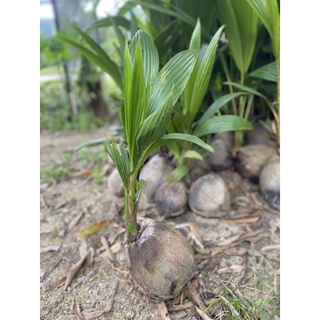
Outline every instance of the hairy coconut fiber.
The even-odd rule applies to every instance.
[[[129,270],[131,277],[140,290],[154,300],[158,301],[172,299],[179,295],[185,284],[197,274],[197,268],[195,262],[192,248],[182,234],[167,223],[145,218],[141,224],[135,241],[125,244],[125,250],[129,266]]]

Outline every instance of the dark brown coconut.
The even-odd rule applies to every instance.
[[[129,266],[129,270],[131,277],[140,290],[154,300],[160,301],[174,298],[179,295],[184,285],[197,274],[197,268],[195,262],[192,248],[182,234],[166,223],[149,219],[144,219],[140,226],[140,229],[134,242],[125,244],[125,250]]]
[[[270,134],[270,132],[259,123],[258,123],[254,125],[254,130],[249,130],[245,132],[245,145],[253,145],[260,144],[267,145],[275,149],[277,148],[277,144],[275,140],[273,139],[272,138],[272,134]]]
[[[236,169],[240,174],[244,178],[248,178],[251,182],[258,183],[259,181],[259,176],[264,164],[267,162],[270,157],[277,154],[277,150],[276,149],[266,145],[262,145],[256,144],[258,145],[247,145],[243,147],[240,147],[235,159],[234,165]]]
[[[183,182],[165,182],[157,189],[155,196],[155,202],[157,211],[160,216],[164,216],[165,218],[177,216],[183,214],[187,208],[187,202],[188,198],[187,193],[187,188]]]

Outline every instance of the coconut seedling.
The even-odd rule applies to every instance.
[[[125,212],[126,234],[125,249],[131,277],[143,293],[156,300],[164,300],[176,297],[181,291],[183,287],[197,272],[192,249],[186,239],[176,230],[168,224],[150,219],[138,220],[138,205],[142,190],[146,184],[143,180],[139,180],[139,171],[150,154],[161,146],[171,141],[184,140],[198,145],[207,150],[212,152],[212,148],[197,137],[187,134],[173,133],[165,134],[171,118],[173,107],[182,93],[195,65],[198,54],[198,50],[188,50],[178,53],[159,71],[159,57],[158,52],[151,38],[144,32],[139,30],[132,39],[130,46],[125,45],[123,82],[124,94],[124,105],[122,116],[126,139],[126,143],[107,142],[106,147],[107,151],[117,167],[124,186],[125,198]]]
[[[198,51],[202,53],[197,58],[195,66],[184,90],[180,104],[175,105],[173,118],[168,127],[168,132],[177,132],[191,134],[201,138],[220,132],[239,130],[252,129],[253,127],[248,121],[236,115],[221,115],[219,109],[234,99],[249,93],[243,92],[231,93],[223,96],[216,100],[204,111],[204,101],[209,89],[215,59],[219,40],[224,29],[224,25],[218,29],[207,46],[201,44],[201,25],[199,19],[191,36],[189,49]],[[196,150],[189,141],[170,142],[168,146],[178,163],[177,167],[169,174],[166,177],[167,183],[161,186],[161,191],[157,192],[155,200],[157,209],[159,214],[166,217],[172,217],[176,215],[181,214],[185,211],[186,205],[184,201],[185,197],[185,188],[181,187],[177,182],[192,184],[195,166],[200,172],[200,176],[210,172],[209,163],[204,162],[197,166],[194,165],[194,160],[202,161],[207,154],[205,150],[201,149]],[[221,156],[223,151],[227,154],[231,152],[224,143],[219,151]],[[185,176],[185,181],[181,181]],[[174,212],[170,211],[174,207]],[[166,195],[170,193],[170,197]]]
[[[244,95],[248,95],[247,91],[227,94],[217,99],[203,111],[205,97],[208,92],[209,86],[219,41],[225,26],[220,27],[214,35],[207,46],[201,45],[201,25],[198,19],[190,41],[189,49],[193,49],[203,53],[198,56],[195,66],[182,95],[181,104],[176,106],[174,110],[175,112],[173,120],[169,125],[168,132],[178,132],[191,134],[202,138],[219,132],[254,129],[252,124],[241,117],[234,115],[221,115],[220,109],[234,99]],[[192,146],[188,141],[183,143],[177,142],[170,142],[169,149],[177,159],[179,164],[175,170],[169,175],[168,180],[177,181],[181,180],[189,171],[192,159],[202,160],[204,154],[200,151],[193,150]]]

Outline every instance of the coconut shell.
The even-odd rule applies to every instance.
[[[269,146],[260,144],[262,145],[249,145],[239,148],[234,163],[236,169],[243,178],[248,178],[251,182],[258,183],[259,181],[259,176],[264,164],[267,162],[270,157],[277,154],[277,150]]]
[[[210,173],[201,177],[194,182],[191,186],[189,193],[188,205],[192,211],[204,217],[211,218],[224,216],[229,209],[230,205],[230,198],[228,189],[225,182],[219,175],[214,173]]]
[[[272,139],[272,134],[265,128],[259,123],[258,123],[254,125],[254,130],[249,130],[245,132],[245,144],[248,145],[253,145],[260,144],[267,145],[275,149],[277,148],[277,144],[275,140]]]
[[[129,272],[131,277],[142,293],[147,295],[154,300],[161,301],[174,298],[180,294],[184,285],[194,277],[197,273],[197,269],[192,248],[182,234],[167,223],[145,218],[141,224],[135,241],[130,243],[125,243],[125,251],[129,266]]]
[[[185,177],[184,179],[186,182],[188,187],[196,180],[200,177],[211,172],[211,170],[208,158],[206,157],[202,160],[200,160],[192,159],[191,165],[190,169],[188,173]]]
[[[260,189],[266,201],[274,208],[280,210],[280,157],[273,157],[271,162],[269,160],[262,170],[260,174],[259,183]]]
[[[139,180],[143,180],[147,183],[145,187],[142,192],[146,197],[149,202],[153,202],[155,193],[159,187],[165,180],[165,177],[174,169],[170,165],[167,159],[158,155],[155,155],[143,166],[140,172],[139,176]]]
[[[231,149],[229,149],[229,147],[224,141],[220,139],[215,139],[217,140],[212,141],[211,146],[214,150],[214,153],[209,155],[208,157],[210,165],[212,169],[212,170],[217,171],[223,170],[229,168],[232,164],[232,160]]]
[[[108,188],[112,194],[116,195],[118,197],[123,197],[124,195],[124,189],[123,182],[117,168],[114,168],[108,178]]]
[[[187,193],[187,188],[183,182],[165,182],[157,189],[155,196],[155,202],[157,211],[160,216],[164,216],[165,218],[177,216],[183,214],[187,208],[187,202],[188,198]]]

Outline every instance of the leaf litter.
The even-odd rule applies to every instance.
[[[190,212],[169,221],[188,237],[194,248],[200,275],[191,283],[203,283],[194,287],[193,295],[187,296],[183,293],[177,298],[178,304],[167,301],[160,307],[144,298],[133,287],[128,275],[123,247],[124,233],[122,214],[119,210],[114,210],[115,206],[123,210],[120,199],[114,200],[106,190],[106,185],[97,186],[93,191],[89,183],[84,180],[85,176],[74,179],[62,180],[55,184],[50,184],[50,188],[42,188],[42,197],[46,199],[46,206],[41,207],[42,216],[40,233],[41,239],[41,270],[52,270],[42,281],[41,292],[41,300],[42,320],[53,319],[106,319],[121,320],[127,318],[140,320],[145,319],[181,319],[188,320],[199,317],[203,319],[213,319],[222,315],[228,309],[236,319],[237,314],[233,312],[230,297],[225,296],[221,282],[231,283],[247,299],[259,298],[260,290],[255,288],[253,272],[258,274],[258,279],[264,279],[277,277],[272,285],[276,286],[279,281],[279,244],[272,234],[279,234],[279,230],[272,225],[266,225],[267,216],[278,216],[278,212],[268,206],[256,191],[256,187],[247,182],[241,182],[241,188],[236,188],[233,192],[239,191],[238,198],[234,205],[232,215],[209,224],[203,223]],[[61,219],[67,221],[65,233],[54,235],[55,226],[61,226]],[[149,210],[143,214],[150,217],[158,218],[151,205]],[[214,296],[208,300],[201,298],[203,292],[211,292]],[[84,281],[80,281],[79,275],[90,272],[91,276]],[[93,227],[94,232],[89,231],[85,237],[81,236],[81,231],[91,230],[88,226]],[[63,250],[58,250],[62,236],[64,240]],[[57,256],[47,260],[49,253],[54,252]],[[92,209],[90,214],[85,214],[87,205]],[[251,261],[258,261],[253,268]],[[55,286],[60,280],[62,287]],[[71,267],[72,260],[77,262]],[[80,255],[80,259],[72,258]],[[79,237],[82,242],[78,245]]]

